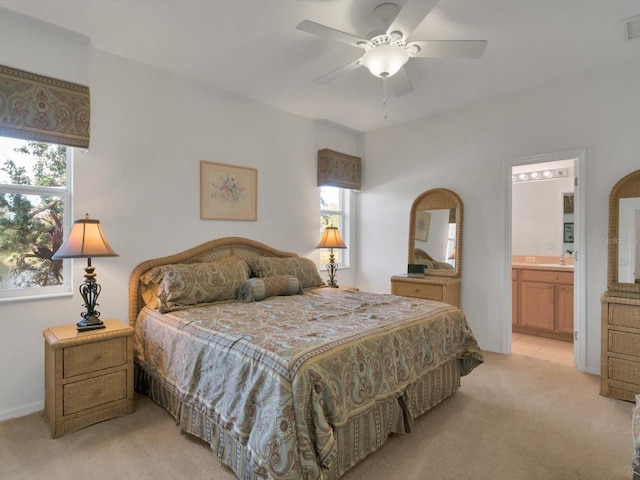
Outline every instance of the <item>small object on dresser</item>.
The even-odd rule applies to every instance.
[[[407,275],[407,276],[411,277],[418,278],[424,277],[425,273],[425,270],[426,266],[422,264],[408,264]]]

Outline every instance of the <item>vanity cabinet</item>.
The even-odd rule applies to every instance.
[[[605,295],[601,297],[602,308],[601,343],[601,395],[634,402],[636,394],[640,392],[640,299]]]
[[[512,296],[516,297],[515,306],[515,316],[512,320],[513,330],[518,332],[539,334],[564,340],[571,341],[573,336],[573,272],[526,268],[520,268],[512,276]]]

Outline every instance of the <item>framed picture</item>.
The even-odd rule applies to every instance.
[[[430,226],[431,213],[423,210],[416,211],[415,230],[415,240],[426,242],[428,241],[429,228]]]
[[[564,240],[563,238],[564,243],[574,243],[574,223],[572,222],[570,223],[564,223]]]
[[[257,221],[257,169],[241,167],[230,165],[205,161],[200,161],[200,218],[204,220],[234,220]]]
[[[574,195],[572,194],[565,194],[563,197],[564,201],[564,205],[563,211],[564,209],[564,214],[570,214],[574,213]]]

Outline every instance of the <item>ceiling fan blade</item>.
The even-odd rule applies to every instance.
[[[411,92],[414,89],[412,84],[404,67],[402,67],[397,73],[387,79],[388,85],[393,91],[396,97],[404,95]]]
[[[304,20],[296,26],[297,29],[303,31],[316,35],[327,38],[356,47],[363,48],[359,45],[362,43],[367,44],[367,40],[357,36],[308,20]]]
[[[359,58],[343,66],[336,69],[329,73],[315,79],[313,81],[320,84],[325,84],[333,80],[342,75],[355,70],[361,66],[360,62],[360,58]]]
[[[439,0],[407,0],[405,4],[400,11],[387,30],[388,34],[394,31],[399,31],[403,33],[403,38],[406,40],[416,28],[424,19],[434,7],[438,4]]]
[[[407,49],[411,52],[411,47],[415,45],[419,47],[419,51],[415,53],[410,53],[410,57],[427,58],[461,58],[476,59],[482,57],[488,42],[484,40],[429,40],[427,41],[415,41],[407,45]]]

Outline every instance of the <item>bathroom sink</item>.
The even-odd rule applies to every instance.
[[[574,265],[566,264],[552,263],[549,263],[545,264],[533,264],[533,266],[546,267],[553,267],[570,268],[574,268]]]

